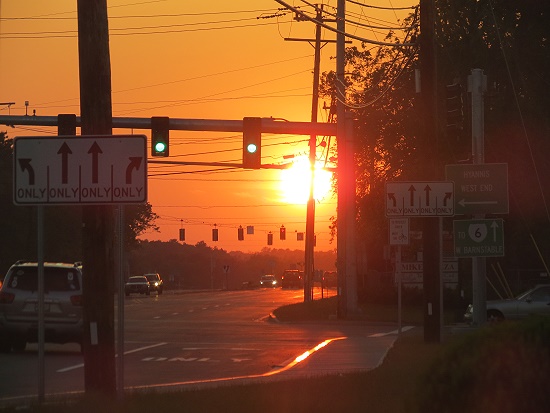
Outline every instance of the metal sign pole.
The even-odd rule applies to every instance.
[[[45,399],[45,342],[45,317],[44,294],[45,289],[44,284],[44,257],[43,234],[44,230],[43,225],[44,206],[37,206],[37,266],[38,288],[38,400],[39,404],[43,403]]]
[[[125,298],[124,292],[125,284],[123,267],[124,268],[124,205],[118,205],[118,240],[119,254],[118,259],[119,263],[118,267],[119,273],[118,306],[117,356],[117,391],[119,400],[124,399],[124,296]]]

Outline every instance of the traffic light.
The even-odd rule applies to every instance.
[[[151,117],[151,153],[153,157],[169,157],[169,117]]]
[[[218,241],[218,230],[219,229],[215,228],[213,229],[212,230],[212,240],[214,241]]]
[[[462,88],[460,83],[455,83],[450,85],[446,85],[446,125],[448,129],[455,130],[459,130],[463,129],[463,107]]]
[[[286,229],[283,224],[280,228],[280,240],[286,240]]]
[[[267,245],[273,245],[273,233],[271,232],[270,231],[267,235]]]
[[[257,117],[245,117],[243,120],[243,168],[252,169],[261,169],[261,118]]]
[[[185,241],[185,230],[186,229],[182,228],[180,229],[179,230],[179,240],[181,241]]]
[[[238,232],[238,240],[240,241],[244,240],[244,230],[241,225],[240,227],[239,225]]]

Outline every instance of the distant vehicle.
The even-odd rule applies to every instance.
[[[550,316],[550,283],[543,285],[538,285],[512,299],[496,300],[491,300],[487,301],[487,318],[488,322],[497,322],[505,320],[517,320],[526,318],[532,315],[543,315]],[[470,304],[464,317],[467,322],[471,322],[473,318],[473,306]]]
[[[324,287],[328,287],[332,288],[333,287],[337,287],[337,272],[335,271],[326,271],[323,273],[323,277],[322,282]]]
[[[37,328],[38,320],[38,264],[34,262],[19,261],[10,267],[4,279],[0,292],[0,352],[23,351],[28,342],[38,342]],[[80,270],[75,264],[63,263],[52,263],[44,262],[44,307],[45,341],[62,344],[70,342],[82,343],[83,329],[82,300],[82,274]]]
[[[298,270],[285,270],[282,277],[281,282],[281,288],[302,288],[304,284],[303,283],[303,272]]]
[[[275,288],[279,285],[278,284],[276,277],[273,275],[262,275],[260,281],[260,286],[262,287],[266,287]]]
[[[149,273],[143,275],[146,277],[150,284],[150,290],[152,291],[156,291],[158,295],[162,294],[163,290],[163,281],[158,273]]]
[[[128,296],[132,293],[136,293],[150,295],[151,290],[151,286],[149,282],[145,276],[131,276],[125,284],[125,295]]]

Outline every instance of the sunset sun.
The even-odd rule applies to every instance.
[[[282,195],[282,201],[287,203],[298,204],[305,204],[309,197],[311,173],[308,159],[304,157],[299,159],[288,169],[281,171],[281,177],[280,188]],[[315,169],[314,192],[314,196],[315,200],[319,201],[326,197],[331,189],[331,183],[332,173],[322,168],[321,164],[317,164]]]

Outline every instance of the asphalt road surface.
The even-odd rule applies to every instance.
[[[162,295],[141,296],[133,295],[125,299],[124,384],[127,389],[135,388],[194,386],[250,380],[267,380],[292,376],[322,374],[371,369],[378,365],[396,338],[395,326],[369,324],[336,320],[318,323],[281,323],[268,319],[274,309],[283,305],[304,301],[301,290],[260,289],[240,291],[218,291],[174,294],[167,291]],[[0,354],[0,405],[36,396],[38,392],[38,354],[36,344],[28,344],[26,350],[20,353]],[[46,344],[44,383],[46,396],[84,391],[84,369],[80,346],[73,344],[58,345]]]

